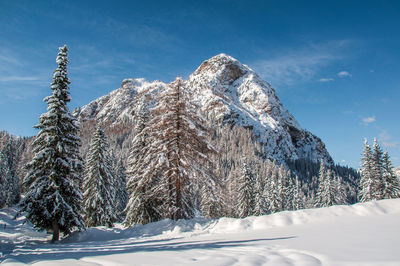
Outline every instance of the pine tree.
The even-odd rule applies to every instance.
[[[372,152],[367,140],[366,138],[364,142],[363,156],[361,159],[362,163],[362,167],[361,174],[362,177],[360,181],[360,186],[361,190],[360,195],[360,201],[363,202],[371,201],[371,200],[375,199],[374,182],[373,165]]]
[[[386,151],[383,156],[383,174],[384,188],[382,196],[385,199],[396,198],[400,197],[400,181],[398,177],[396,176],[394,172],[394,168],[390,159],[390,157],[387,151]]]
[[[123,212],[126,207],[128,200],[128,196],[126,188],[126,170],[123,164],[122,160],[121,158],[118,162],[114,171],[115,172],[116,190],[116,197],[117,217],[118,215],[120,220],[122,217]]]
[[[262,181],[263,181],[260,175],[256,175],[255,185],[254,190],[254,215],[257,216],[265,215],[267,212],[268,211],[267,206],[266,200],[264,196],[264,185]]]
[[[11,172],[10,174],[8,163],[4,154],[0,151],[0,208],[2,208],[6,205],[7,199],[7,193],[8,189],[7,187],[8,183],[11,178]]]
[[[333,183],[333,179],[334,179],[332,171],[329,168],[326,173],[320,176],[323,178],[319,180],[319,184],[318,189],[315,205],[317,207],[325,207],[332,206],[337,204],[336,194],[336,188]]]
[[[267,191],[264,191],[264,194],[267,195],[268,209],[270,213],[275,213],[281,211],[282,211],[282,200],[280,195],[279,178],[279,172],[278,165],[277,167],[275,160],[272,164],[272,170],[271,175],[268,186],[266,186]]]
[[[346,193],[345,188],[343,185],[343,181],[342,177],[338,176],[333,180],[333,181],[335,192],[335,196],[336,204],[348,204],[347,196]]]
[[[193,196],[195,187],[201,187],[205,182],[209,186],[213,186],[218,183],[211,170],[211,162],[206,154],[216,152],[207,141],[208,130],[204,119],[198,112],[196,107],[189,101],[188,92],[184,87],[182,79],[177,79],[164,91],[160,93],[158,104],[151,110],[152,118],[143,131],[151,140],[142,154],[142,159],[132,173],[138,176],[134,184],[128,181],[128,190],[140,191],[134,197],[130,197],[127,209],[129,217],[135,217],[135,213],[130,216],[129,211],[135,212],[128,206],[134,206],[140,203],[143,211],[151,209],[162,218],[179,219],[185,219],[194,217],[194,203]]]
[[[253,185],[253,178],[248,165],[244,162],[242,168],[242,172],[238,180],[238,201],[237,205],[238,217],[242,218],[253,215],[254,204]]]
[[[218,195],[217,186],[213,186],[211,187],[206,184],[203,184],[200,194],[201,198],[201,202],[200,209],[204,217],[209,218],[217,218],[222,217],[222,206],[220,198]]]
[[[146,102],[144,98],[140,98],[136,115],[135,136],[132,142],[131,150],[128,159],[128,167],[126,172],[127,180],[127,185],[126,185],[129,198],[128,202],[124,211],[126,215],[124,222],[125,226],[130,226],[134,224],[144,224],[159,220],[161,217],[158,208],[160,204],[158,193],[155,188],[159,181],[157,174],[154,170],[155,169],[148,166],[155,166],[155,155],[149,152],[152,143],[151,136],[148,135],[149,129],[147,128],[149,120],[149,115]]]
[[[36,128],[41,129],[33,143],[34,156],[31,162],[26,165],[27,173],[24,182],[27,192],[20,205],[21,209],[17,216],[26,211],[26,219],[32,223],[34,227],[43,230],[53,230],[53,236],[52,241],[58,241],[60,231],[65,234],[69,234],[72,230],[85,228],[82,217],[82,195],[80,189],[82,165],[79,150],[80,140],[78,136],[78,126],[75,118],[71,116],[67,104],[70,100],[69,87],[70,82],[67,76],[68,50],[67,46],[61,47],[56,60],[58,67],[54,72],[52,86],[51,84],[52,94],[43,100],[48,104],[47,112],[40,116],[39,123]]]
[[[304,201],[305,196],[303,190],[302,192],[301,184],[297,175],[295,178],[295,181],[293,187],[293,200],[292,207],[293,205],[293,210],[299,210],[305,208]]]
[[[323,207],[325,199],[324,200],[325,194],[325,187],[327,176],[325,166],[322,160],[320,162],[320,167],[318,179],[318,186],[316,194],[315,203],[314,202],[315,207]]]
[[[372,152],[372,164],[373,186],[373,195],[374,199],[379,200],[383,198],[384,183],[383,176],[383,154],[382,150],[379,145],[376,138],[375,137]]]
[[[3,205],[8,206],[12,206],[19,202],[20,198],[20,191],[19,180],[16,167],[17,163],[16,149],[15,142],[12,136],[6,133],[2,138],[1,143],[2,141],[3,145],[0,151],[1,156],[0,157],[1,162],[0,163],[1,166],[0,173],[3,177],[2,176],[3,181],[2,192],[4,195]],[[0,206],[2,206],[1,201],[0,202]]]
[[[289,197],[290,195],[289,186],[289,182],[288,173],[285,167],[282,163],[279,168],[279,177],[278,181],[279,195],[281,203],[280,210],[288,210],[291,208],[290,203]]]
[[[115,201],[116,189],[115,174],[113,173],[112,162],[108,152],[109,144],[104,132],[100,123],[99,123],[93,137],[87,157],[85,173],[85,178],[83,184],[83,196],[85,212],[84,218],[87,227],[103,226],[112,227],[114,222],[117,220],[116,214]]]

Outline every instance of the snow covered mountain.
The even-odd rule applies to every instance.
[[[267,157],[276,159],[282,162],[289,159],[307,158],[316,161],[322,158],[327,163],[333,162],[321,139],[303,129],[295,119],[281,103],[274,89],[248,66],[225,54],[220,54],[203,62],[197,69],[185,82],[185,86],[190,90],[193,101],[197,103],[203,113],[213,125],[229,123],[248,128],[257,136],[257,140],[266,146]],[[133,115],[136,107],[135,102],[139,95],[147,95],[147,98],[151,98],[169,85],[159,81],[149,82],[143,79],[124,79],[120,88],[94,101],[74,112],[81,122],[85,123],[95,118],[101,120],[105,125],[118,128],[129,127],[134,119]]]

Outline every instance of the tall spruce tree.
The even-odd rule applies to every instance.
[[[372,150],[372,166],[373,184],[374,188],[373,191],[373,195],[374,199],[378,200],[383,199],[383,192],[385,184],[384,185],[383,174],[383,152],[376,138],[374,138],[374,142]]]
[[[158,191],[155,190],[158,180],[157,172],[151,171],[152,169],[147,170],[147,167],[156,163],[154,159],[154,154],[148,153],[150,147],[152,142],[148,133],[149,113],[145,97],[139,98],[137,111],[135,115],[136,121],[134,130],[135,134],[128,159],[128,164],[126,173],[127,181],[127,185],[126,185],[129,198],[124,213],[126,214],[124,222],[125,226],[130,226],[134,224],[144,224],[158,220],[162,217],[158,209],[160,202]]]
[[[383,156],[383,180],[384,184],[382,196],[385,199],[396,198],[400,197],[400,182],[399,178],[395,175],[394,170],[394,168],[390,159],[390,157],[387,151],[386,151]]]
[[[108,141],[100,123],[99,123],[91,143],[85,166],[85,176],[83,184],[83,194],[85,213],[84,217],[86,226],[88,227],[103,226],[112,227],[114,222],[117,220],[115,204],[116,187],[115,174],[113,173],[112,162],[108,150],[109,146]]]
[[[26,219],[32,223],[35,228],[42,230],[51,230],[53,234],[52,242],[59,240],[59,231],[68,235],[72,230],[84,228],[84,223],[81,215],[82,211],[82,195],[79,187],[81,180],[82,163],[79,153],[80,140],[78,136],[78,125],[75,118],[71,116],[67,103],[70,102],[69,83],[67,68],[68,60],[67,54],[68,50],[67,46],[62,46],[56,59],[58,67],[54,72],[53,79],[51,86],[52,94],[44,99],[48,106],[48,111],[40,116],[39,123],[36,127],[40,130],[33,143],[34,156],[31,162],[26,165],[27,173],[23,183],[28,191],[20,204],[21,209],[17,216],[26,211]]]
[[[160,93],[157,104],[151,111],[152,118],[144,128],[142,132],[151,140],[141,154],[141,158],[129,175],[138,177],[136,178],[129,178],[128,187],[131,196],[126,210],[127,214],[126,225],[131,224],[130,217],[135,217],[139,215],[130,212],[138,212],[132,209],[133,206],[142,206],[143,211],[151,210],[161,218],[180,219],[192,218],[194,214],[194,187],[201,187],[206,183],[210,188],[219,184],[212,172],[211,163],[207,155],[215,151],[207,140],[208,131],[204,118],[198,113],[198,109],[189,99],[188,92],[180,78],[170,84],[166,90]]]
[[[182,79],[178,78],[161,94],[159,102],[152,111],[153,117],[149,127],[149,132],[156,141],[152,143],[152,148],[148,151],[155,154],[158,162],[155,168],[160,177],[158,186],[164,200],[161,206],[162,212],[165,218],[175,219],[185,219],[192,218],[194,214],[193,188],[205,186],[212,187],[216,187],[219,183],[212,171],[212,163],[207,155],[216,152],[207,139],[208,131],[205,120],[198,111],[198,107],[193,104],[189,96],[190,92],[185,88]]]
[[[361,202],[366,202],[375,199],[375,193],[374,189],[375,189],[373,169],[373,161],[371,148],[368,143],[367,139],[365,139],[364,144],[363,152],[363,156],[361,159],[362,165],[361,174],[360,187],[361,191],[359,196]]]

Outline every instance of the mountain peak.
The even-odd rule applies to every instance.
[[[303,158],[307,158],[317,162],[322,158],[327,162],[331,162],[332,160],[323,143],[320,139],[302,128],[292,115],[282,104],[273,88],[250,68],[227,54],[222,53],[204,61],[188,79],[184,81],[185,87],[189,91],[193,101],[198,105],[200,110],[212,125],[231,124],[251,129],[254,136],[265,146],[267,157],[276,159],[281,162]],[[94,101],[75,112],[81,122],[88,121],[95,118],[100,119],[116,128],[128,127],[124,132],[129,132],[137,108],[136,99],[145,95],[151,106],[157,95],[168,87],[168,84],[158,81],[149,82],[144,79],[124,79],[120,88]]]
[[[196,70],[191,76],[197,76],[208,77],[208,79],[215,79],[221,84],[232,84],[233,82],[249,73],[253,73],[255,74],[253,70],[246,65],[243,64],[236,59],[226,54],[222,53],[204,61]]]

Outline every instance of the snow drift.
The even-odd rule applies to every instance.
[[[272,215],[240,219],[224,218],[213,220],[200,218],[179,221],[163,220],[158,222],[126,229],[120,226],[110,229],[102,227],[90,228],[83,232],[78,232],[63,240],[58,244],[47,244],[45,233],[36,233],[27,225],[20,225],[21,221],[10,220],[13,210],[1,210],[0,215],[0,226],[6,222],[7,227],[0,230],[0,240],[3,265],[19,265],[15,263],[42,265],[194,265],[359,265],[400,265],[400,255],[398,249],[400,242],[400,232],[397,227],[400,216],[400,199],[362,203],[350,206],[336,206],[325,208],[281,212]]]

